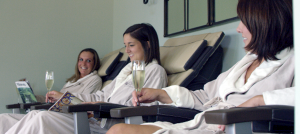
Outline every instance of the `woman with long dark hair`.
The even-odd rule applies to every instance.
[[[224,109],[237,106],[250,106],[276,104],[290,105],[294,105],[294,96],[293,98],[294,88],[293,82],[294,78],[294,61],[293,38],[292,0],[239,0],[237,8],[238,17],[242,20],[237,28],[237,32],[241,34],[244,40],[245,49],[248,53],[237,63],[227,71],[219,75],[217,79],[206,84],[203,90],[191,91],[185,88],[177,86],[172,86],[161,89],[155,89],[145,88],[139,93],[133,93],[133,104],[136,105],[137,99],[139,95],[139,102],[148,102],[152,100],[159,101],[164,104],[168,104],[186,108],[197,109],[201,111],[209,110]],[[139,134],[156,133],[154,134],[192,133],[203,134],[222,133],[223,128],[217,125],[206,124],[203,112],[196,115],[193,120],[181,123],[174,124],[167,122],[146,123],[142,125],[120,124],[115,125],[107,132],[113,134],[122,133]]]

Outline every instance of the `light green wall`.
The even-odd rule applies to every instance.
[[[44,78],[46,69],[54,70],[55,80],[53,90],[60,90],[65,83],[66,78],[70,77],[74,72],[77,55],[83,49],[89,47],[96,49],[101,57],[112,50],[112,39],[113,15],[112,11],[113,7],[113,1],[109,0],[89,0],[87,1],[79,0],[0,0],[0,59],[1,63],[0,68],[0,113],[7,112],[12,112],[4,107],[7,104],[17,103],[17,97],[14,82],[22,78],[27,78],[30,82],[36,94],[45,95],[46,91]]]
[[[0,16],[1,20],[0,27],[0,45],[1,47],[0,52],[2,64],[0,67],[1,76],[0,77],[0,84],[3,85],[0,90],[5,93],[0,94],[0,113],[9,111],[5,109],[5,104],[17,103],[14,81],[26,77],[31,83],[35,93],[43,95],[47,92],[44,83],[44,74],[45,70],[50,69],[54,70],[55,76],[54,90],[60,90],[64,84],[65,79],[73,74],[77,55],[80,50],[87,47],[91,47],[96,49],[101,57],[110,51],[118,49],[124,46],[122,36],[123,32],[132,24],[146,22],[152,24],[157,31],[161,46],[168,38],[163,37],[163,11],[164,6],[162,0],[150,0],[146,6],[142,1],[134,0],[100,0],[89,0],[88,2],[79,0],[67,1],[69,0],[54,0],[50,1],[28,0],[24,1],[18,0],[4,0],[0,2]],[[225,54],[223,70],[226,70],[244,55],[244,51],[238,51],[235,53],[227,53],[227,51],[235,51],[243,48],[240,46],[241,38],[235,31],[238,22],[234,22],[229,24],[174,37],[186,36],[210,32],[225,31],[226,36],[223,42],[224,50],[227,54]]]
[[[165,42],[164,41],[163,36],[163,15],[164,9],[163,4],[163,0],[149,0],[149,3],[145,5],[142,0],[114,0],[113,19],[114,20],[113,25],[113,45],[114,43],[113,49],[115,50],[119,48],[124,46],[122,36],[124,31],[130,26],[137,23],[148,23],[152,24],[155,28],[159,37],[161,43]]]
[[[0,83],[1,87],[0,102],[0,113],[9,112],[4,105],[17,102],[16,98],[14,81],[25,77],[30,80],[36,93],[45,94],[46,90],[44,84],[44,70],[51,69],[55,71],[55,80],[54,87],[57,91],[62,87],[66,78],[72,74],[77,55],[80,50],[86,47],[93,47],[99,52],[100,57],[112,50],[115,50],[124,46],[123,43],[122,35],[126,28],[135,23],[147,22],[152,24],[157,30],[161,46],[168,38],[163,38],[163,0],[149,0],[148,4],[144,5],[141,0],[90,0],[86,1],[78,0],[53,0],[49,1],[31,0],[0,0],[0,16],[1,20],[0,27]],[[223,64],[223,72],[230,67],[244,55],[242,38],[240,34],[237,34],[235,30],[239,22],[237,21],[231,23],[179,36],[174,36],[176,37],[200,34],[210,32],[224,31],[226,35],[222,43],[225,52]],[[296,69],[296,88],[298,88],[297,83],[300,82],[297,78],[300,74]],[[296,116],[297,121],[295,128],[300,128],[299,122],[300,117]],[[300,6],[300,1],[294,0],[294,7]],[[299,28],[297,27],[295,31],[295,37],[299,36]],[[296,25],[300,23],[299,18],[294,17]],[[294,12],[300,13],[299,8],[294,8]],[[299,38],[295,38],[295,44],[299,44]],[[297,97],[296,104],[300,104],[300,99]],[[295,45],[296,51],[300,51],[298,45]],[[296,65],[299,69],[299,60],[296,60]],[[297,91],[296,95],[300,97],[300,92]],[[296,59],[300,56],[296,52]],[[296,113],[300,108],[296,106]]]

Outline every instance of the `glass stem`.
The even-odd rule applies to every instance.
[[[137,106],[140,106],[139,97],[138,95],[137,98]]]
[[[47,95],[49,95],[50,90],[48,88],[47,91]],[[48,96],[47,101],[46,103],[50,103],[49,98]]]
[[[136,102],[136,106],[140,106],[139,97],[138,95],[137,97],[138,101]]]

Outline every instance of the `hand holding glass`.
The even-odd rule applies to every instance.
[[[132,62],[132,77],[134,86],[136,91],[141,91],[142,87],[143,89],[145,74],[145,62],[142,60],[135,60],[133,61]],[[137,102],[137,106],[139,106],[139,102]]]
[[[54,72],[52,71],[46,71],[45,82],[47,90],[47,94],[48,93],[50,92],[54,82]],[[48,101],[47,104],[49,101],[48,99]]]

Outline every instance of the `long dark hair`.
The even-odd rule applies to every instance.
[[[153,59],[157,60],[158,64],[161,64],[160,58],[159,47],[159,42],[158,37],[156,31],[151,24],[141,23],[142,24],[137,24],[133,25],[126,29],[126,30],[123,35],[124,37],[124,35],[129,33],[131,37],[132,37],[136,39],[141,42],[142,46],[144,50],[145,58],[145,63],[146,65],[151,62],[152,62]],[[149,47],[148,42],[149,40],[150,45],[150,49]]]
[[[252,35],[252,38],[248,45],[244,48],[247,50],[258,55],[258,61],[262,62],[262,59],[269,60],[279,60],[274,56],[281,51],[286,48],[293,49],[293,29],[292,6],[292,0],[239,0],[237,8],[237,13],[242,22],[247,28]]]
[[[70,81],[71,82],[76,82],[79,78],[80,80],[80,73],[78,67],[78,63],[80,56],[81,53],[84,52],[89,52],[93,54],[93,57],[94,63],[92,71],[89,73],[93,73],[92,72],[99,69],[100,67],[100,61],[99,57],[97,53],[94,49],[90,48],[85,48],[87,49],[84,49],[81,51],[80,52],[78,55],[77,60],[75,67],[75,73],[72,77],[68,78],[66,82]]]

